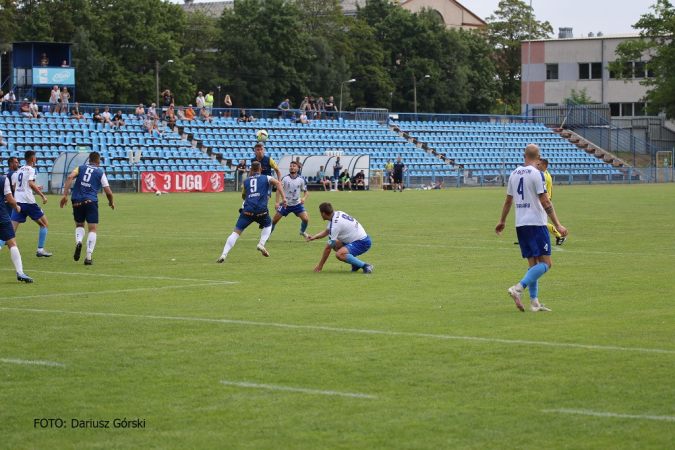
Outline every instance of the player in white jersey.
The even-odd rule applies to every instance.
[[[531,311],[551,311],[538,301],[538,279],[546,273],[551,267],[551,247],[547,224],[547,215],[564,238],[568,234],[567,229],[560,224],[546,190],[544,174],[536,168],[539,160],[539,149],[535,144],[531,144],[526,147],[524,157],[526,163],[513,171],[509,180],[506,199],[502,211],[500,220],[495,229],[496,233],[500,236],[505,227],[505,221],[515,200],[516,229],[522,257],[528,259],[529,268],[524,278],[517,284],[507,290],[515,302],[518,309],[523,312],[522,295],[524,288],[529,289],[531,303],[530,307]]]
[[[316,274],[321,271],[330,254],[331,250],[335,250],[337,259],[352,265],[352,273],[362,268],[365,274],[369,274],[373,271],[373,266],[357,259],[356,257],[368,251],[372,244],[371,239],[358,221],[344,212],[340,211],[335,211],[330,203],[326,202],[320,205],[319,208],[322,219],[329,222],[327,229],[314,236],[308,236],[306,239],[308,242],[328,236],[329,239],[323,252],[321,260],[313,270]]]
[[[306,232],[309,219],[304,204],[308,196],[307,184],[305,178],[299,175],[300,167],[294,160],[289,164],[289,174],[284,176],[281,180],[288,203],[286,207],[280,206],[279,201],[279,192],[276,193],[275,205],[276,213],[272,221],[272,231],[274,231],[276,225],[281,219],[291,213],[293,213],[301,219],[300,235],[306,238],[309,236]],[[301,195],[304,191],[304,195]]]
[[[44,248],[49,226],[47,219],[43,211],[37,204],[33,193],[38,194],[42,199],[43,204],[47,204],[47,199],[35,183],[36,175],[34,167],[36,160],[36,155],[34,151],[27,151],[24,156],[27,163],[12,175],[12,183],[15,188],[15,198],[17,203],[20,207],[20,212],[14,211],[11,218],[14,229],[16,231],[20,223],[25,223],[28,216],[40,226],[38,248],[36,254],[39,257],[51,257],[52,253],[45,252]]]

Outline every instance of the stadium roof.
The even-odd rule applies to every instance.
[[[567,41],[586,40],[609,39],[634,39],[642,37],[639,33],[622,33],[624,34],[619,34],[595,36],[583,36],[568,38],[560,38],[538,39],[532,40],[532,42],[548,42]],[[522,42],[527,42],[527,40],[523,40]]]
[[[205,2],[195,3],[192,1],[188,0],[181,5],[185,12],[201,12],[209,16],[220,17],[226,8],[231,9],[234,5],[234,1],[223,1]]]
[[[71,45],[74,43],[68,42],[63,42],[43,41],[20,41],[16,42],[12,42],[12,44],[44,44],[63,45]]]

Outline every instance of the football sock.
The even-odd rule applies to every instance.
[[[19,250],[17,246],[15,246],[10,249],[10,253],[13,264],[14,263],[17,273],[22,274],[23,274],[23,269],[21,256]]]
[[[77,243],[81,243],[83,240],[85,235],[85,231],[84,227],[77,227],[75,233],[76,241]]]
[[[558,231],[553,224],[549,223],[547,223],[547,227],[550,233],[551,234],[557,238],[561,238],[562,236]]]
[[[89,232],[87,240],[87,248],[86,259],[91,259],[94,248],[96,244],[97,234],[94,232]]]
[[[529,290],[529,294],[531,299],[536,299],[538,296],[538,280],[535,280],[530,284],[528,288]]]
[[[522,279],[520,283],[524,288],[527,287],[537,280],[542,276],[548,271],[548,266],[545,262],[541,262],[536,265],[530,268],[523,279]]]
[[[240,235],[234,232],[227,238],[226,244],[223,251],[223,255],[226,256],[235,244]]]
[[[4,246],[5,242],[6,241],[0,240],[0,247]]]
[[[272,230],[272,226],[271,226],[263,228],[261,235],[260,244],[264,246],[271,234]]]
[[[39,231],[39,237],[38,250],[43,250],[44,246],[48,232],[48,228],[45,228],[41,227]]]
[[[366,263],[362,261],[361,261],[352,255],[348,254],[345,261],[346,263],[351,264],[357,266],[361,269]]]
[[[308,226],[308,222],[301,222],[301,226],[300,231],[304,233],[304,231],[305,233]]]
[[[270,235],[272,231],[273,232],[275,228],[275,223],[274,225],[273,223],[272,228],[270,233]]]

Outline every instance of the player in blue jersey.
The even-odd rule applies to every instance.
[[[280,207],[279,202],[279,192],[276,193],[275,207],[276,211],[275,215],[272,221],[272,231],[274,231],[276,225],[281,219],[291,213],[293,213],[301,219],[300,235],[305,238],[309,237],[306,231],[309,219],[304,204],[308,196],[307,184],[305,178],[299,175],[300,166],[297,162],[292,161],[289,166],[289,174],[284,176],[281,181],[284,191],[287,196],[287,207]],[[304,195],[300,196],[303,191]]]
[[[254,149],[255,157],[251,158],[251,162],[258,162],[261,166],[261,174],[267,176],[272,176],[272,169],[274,169],[276,174],[276,179],[281,181],[281,173],[273,158],[269,156],[265,155],[264,146],[262,142],[255,143]],[[268,200],[271,196],[271,193],[275,185],[272,185],[268,194]]]
[[[244,200],[244,204],[233,232],[228,238],[225,246],[223,252],[216,262],[220,263],[224,262],[229,252],[233,247],[241,234],[248,226],[255,222],[262,226],[262,231],[260,240],[257,246],[257,250],[261,252],[264,257],[270,257],[264,246],[270,235],[272,230],[272,223],[268,209],[268,200],[267,195],[269,191],[270,185],[276,186],[278,192],[282,199],[282,205],[285,209],[287,202],[281,182],[271,176],[261,175],[261,164],[257,161],[253,161],[251,165],[251,174],[243,183],[243,190],[242,197]]]
[[[84,265],[93,265],[92,256],[97,241],[97,229],[99,221],[98,208],[98,190],[103,188],[109,203],[110,208],[114,210],[113,194],[109,186],[107,178],[100,166],[100,154],[92,151],[89,156],[89,163],[78,167],[68,176],[64,188],[64,192],[60,202],[60,207],[63,208],[68,202],[67,195],[72,184],[73,186],[71,200],[76,228],[75,234],[76,240],[76,246],[73,259],[78,262],[81,254],[82,244],[85,234],[84,223],[87,222],[88,226],[87,249]]]
[[[13,156],[8,159],[8,169],[4,175],[8,182],[11,188],[12,197],[14,195],[14,187],[11,182],[14,173],[18,170],[19,166],[19,159]],[[10,219],[12,213],[14,210],[10,204],[5,198],[4,205]],[[5,244],[5,241],[0,239],[0,251]]]
[[[328,227],[320,233],[314,236],[310,236],[306,238],[308,242],[328,236],[329,239],[323,252],[322,257],[318,265],[314,268],[313,272],[317,273],[321,271],[332,250],[335,250],[337,259],[352,265],[352,273],[362,268],[365,274],[369,274],[373,271],[373,266],[358,259],[356,257],[368,251],[372,244],[371,239],[357,220],[342,211],[335,211],[330,203],[326,202],[320,205],[319,208],[322,219],[329,222]]]
[[[549,233],[547,227],[547,215],[564,238],[569,232],[560,224],[546,190],[544,174],[537,167],[539,159],[539,148],[533,144],[526,146],[524,157],[526,163],[513,171],[508,183],[507,194],[499,222],[494,230],[499,236],[505,227],[505,221],[515,200],[516,229],[522,257],[528,259],[529,268],[524,278],[517,284],[507,290],[515,302],[518,309],[523,313],[522,295],[525,288],[529,289],[531,303],[530,310],[534,312],[539,311],[549,311],[551,310],[538,302],[538,279],[546,273],[551,267],[551,246]]]
[[[17,280],[31,284],[34,280],[23,273],[23,269],[21,256],[15,240],[15,231],[10,217],[5,208],[0,208],[0,237],[5,243],[9,249],[11,258],[17,272]],[[20,212],[21,208],[16,202],[12,194],[10,181],[4,176],[0,175],[0,192],[2,195],[2,201],[10,205],[15,212]]]
[[[49,253],[44,250],[49,224],[46,216],[40,207],[37,205],[34,194],[40,195],[43,204],[47,204],[47,199],[35,182],[36,178],[36,171],[34,167],[37,159],[34,151],[30,150],[25,152],[24,157],[26,164],[13,174],[11,182],[14,186],[14,193],[17,204],[21,207],[20,211],[13,211],[11,218],[15,233],[18,228],[19,224],[25,222],[28,216],[40,227],[38,246],[36,254],[37,257],[51,257],[53,253]]]

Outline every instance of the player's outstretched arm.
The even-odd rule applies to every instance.
[[[282,199],[282,204],[284,208],[287,207],[287,201],[284,190],[283,189],[283,184],[279,181],[273,178],[270,179],[271,183],[277,187],[277,191],[278,195],[280,195]]]
[[[314,268],[313,272],[318,274],[322,270],[325,263],[330,255],[332,248],[332,246],[328,245],[324,248],[321,259],[318,265]]]
[[[109,203],[110,208],[113,210],[115,209],[113,198],[113,194],[110,188],[109,187],[105,187],[104,190],[105,193]]]
[[[67,195],[69,191],[73,180],[77,175],[77,171],[73,171],[68,177],[64,185],[64,189],[63,194],[60,201],[60,207],[62,208],[67,204],[68,198],[67,200]]]
[[[328,229],[324,229],[323,231],[313,236],[308,236],[306,239],[307,242],[313,241],[314,240],[321,239],[329,235],[329,231]]]
[[[513,196],[507,195],[503,206],[501,215],[500,220],[496,227],[495,226],[495,231],[497,235],[501,235],[501,233],[505,227],[505,222],[508,215],[512,206],[513,200]]]
[[[568,231],[559,221],[555,212],[551,201],[546,193],[538,195],[542,206],[555,227],[562,236],[565,237],[568,235]]]
[[[10,193],[4,195],[7,202],[17,213],[21,211],[20,207],[16,202],[12,194]]]

